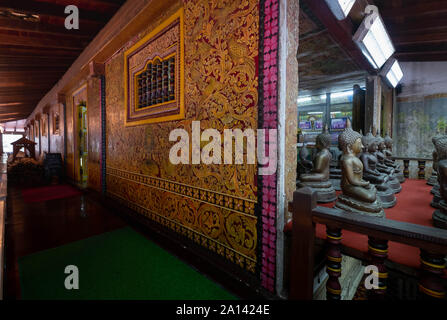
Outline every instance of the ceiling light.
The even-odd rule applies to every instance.
[[[338,20],[344,20],[348,15],[350,11],[356,0],[325,0],[327,4],[335,16]]]
[[[403,77],[403,73],[399,63],[396,59],[392,58],[386,63],[381,72],[381,75],[384,76],[391,86],[395,88],[401,80]]]
[[[312,100],[311,97],[304,97],[302,98],[298,98],[298,103],[303,103],[310,102]]]
[[[351,90],[352,91],[347,91],[343,92],[333,93],[331,94],[331,98],[339,98],[348,97],[353,95],[353,91]]]
[[[373,66],[376,69],[380,69],[395,51],[395,49],[386,30],[382,19],[378,14],[378,9],[376,8],[372,13],[365,18],[355,34],[353,39]],[[370,6],[365,9],[368,11]]]

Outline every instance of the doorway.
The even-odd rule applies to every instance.
[[[87,187],[88,177],[88,142],[87,133],[88,135],[87,128],[87,105],[85,101],[80,101],[77,107],[78,122],[78,136],[79,138],[78,143],[79,161],[78,165],[79,171],[79,182],[82,188]]]

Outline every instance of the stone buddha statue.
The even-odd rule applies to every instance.
[[[436,181],[433,186],[433,187],[430,192],[433,194],[433,199],[430,205],[435,208],[440,209],[440,204],[441,198],[439,181],[438,174],[438,166],[439,158],[438,153],[436,149],[436,140],[441,139],[445,136],[438,134],[432,138],[432,143],[433,143],[435,147],[435,151],[433,153],[433,169],[436,173]]]
[[[395,174],[395,169],[392,167],[388,166],[385,162],[386,157],[383,151],[385,148],[385,143],[383,138],[377,133],[375,137],[377,141],[378,150],[375,153],[376,158],[377,156],[378,162],[376,166],[376,167],[379,172],[386,174],[389,176],[389,185],[392,189],[394,193],[399,193],[402,189],[402,188]]]
[[[313,189],[317,192],[317,201],[321,203],[326,203],[336,201],[336,193],[329,178],[329,168],[332,156],[328,148],[329,148],[331,141],[331,137],[327,130],[329,129],[325,126],[321,134],[318,135],[316,139],[316,147],[318,151],[313,160],[313,166],[312,171],[308,174],[302,174],[297,184],[298,187],[309,187]]]
[[[383,208],[388,208],[393,207],[396,203],[396,199],[393,191],[388,184],[389,176],[385,174],[378,171],[376,167],[378,162],[377,158],[375,155],[378,147],[376,138],[375,138],[370,131],[366,136],[362,137],[362,143],[365,147],[365,151],[360,155],[360,159],[363,165],[363,179],[375,185],[377,190],[377,194],[380,199],[382,203]]]
[[[393,140],[389,135],[388,132],[384,138],[385,149],[381,152],[383,152],[385,156],[385,163],[389,166],[393,167],[395,169],[395,173],[399,183],[401,183],[405,182],[405,177],[398,163],[397,164],[393,158],[392,160],[393,152],[392,154]]]
[[[447,135],[445,135],[435,140],[435,144],[436,150],[438,157],[438,169],[437,167],[438,174],[439,190],[441,198],[439,205],[439,209],[436,210],[433,215],[433,222],[434,226],[440,228],[447,229]]]
[[[350,121],[348,120],[346,129],[339,135],[338,139],[339,147],[343,153],[340,162],[342,173],[341,185],[342,193],[338,198],[335,207],[346,211],[372,216],[381,217],[385,217],[381,201],[378,199],[376,187],[368,181],[363,180],[363,163],[357,156],[361,153],[363,146],[361,139],[362,137],[359,133],[352,130]]]
[[[428,178],[427,184],[431,186],[435,186],[437,183],[437,164],[438,158],[436,150],[434,150],[432,154],[433,161],[432,170],[432,174],[429,179]]]

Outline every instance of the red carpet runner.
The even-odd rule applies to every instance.
[[[432,187],[426,184],[426,180],[411,180],[407,179],[402,185],[402,191],[396,195],[397,203],[395,207],[389,209],[385,209],[386,217],[389,219],[432,227],[432,215],[435,209],[430,206],[433,196],[430,192]],[[401,264],[416,268],[420,267],[420,249],[414,247],[389,241],[389,260]],[[366,252],[368,251],[367,236],[361,235],[348,231],[342,230],[342,245]],[[316,232],[316,237],[326,239],[326,227],[317,223]],[[333,207],[335,203],[331,203],[323,205],[327,207]]]
[[[22,189],[22,196],[25,203],[41,202],[51,200],[71,197],[80,195],[81,193],[80,191],[68,185],[54,185],[52,186],[48,186],[36,188]]]

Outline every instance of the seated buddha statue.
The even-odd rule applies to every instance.
[[[388,208],[393,207],[396,203],[396,199],[393,191],[388,184],[389,176],[385,174],[381,173],[377,170],[376,166],[378,162],[377,158],[375,154],[377,150],[377,141],[370,131],[366,136],[362,137],[362,143],[365,147],[365,151],[360,155],[360,159],[363,165],[363,179],[375,185],[377,190],[377,194],[381,200],[383,208]]]
[[[439,203],[439,209],[436,210],[433,215],[433,222],[434,226],[440,228],[447,229],[447,135],[444,136],[435,140],[435,144],[436,150],[438,157],[438,169],[437,167],[438,174],[439,188],[441,199]]]
[[[438,159],[436,150],[434,150],[432,154],[433,161],[432,170],[432,174],[429,179],[428,178],[427,184],[431,186],[435,186],[437,183],[437,157]]]
[[[440,190],[439,179],[437,171],[438,169],[438,165],[439,159],[438,154],[436,148],[436,142],[437,140],[442,138],[443,136],[438,133],[437,135],[432,138],[432,143],[433,143],[435,147],[435,151],[433,153],[433,171],[436,171],[436,181],[433,186],[431,190],[431,194],[433,194],[433,200],[432,200],[430,205],[435,208],[440,209],[440,203],[441,199]]]
[[[377,156],[378,162],[376,167],[379,172],[386,174],[389,176],[389,182],[388,180],[389,185],[393,191],[395,193],[399,193],[402,189],[400,183],[395,174],[395,169],[392,167],[388,166],[385,162],[386,157],[385,156],[383,152],[384,148],[385,150],[385,146],[384,139],[379,135],[381,134],[376,134],[375,139],[376,137],[378,149],[375,153],[376,158]]]
[[[321,134],[318,135],[316,139],[316,147],[318,151],[313,160],[313,167],[311,172],[307,174],[302,174],[299,178],[298,187],[309,187],[315,190],[317,194],[317,201],[321,203],[326,203],[336,201],[336,192],[332,185],[331,181],[329,179],[329,168],[332,156],[328,148],[329,148],[331,141],[331,137],[327,130],[327,126],[325,126]]]
[[[393,167],[395,169],[395,173],[398,180],[401,183],[405,182],[405,177],[398,163],[396,163],[394,159],[392,159],[393,154],[392,150],[393,144],[393,140],[389,135],[388,132],[384,138],[384,141],[385,147],[382,152],[384,153],[385,157],[385,163],[389,166]]]
[[[339,147],[343,153],[340,162],[342,173],[341,185],[342,193],[338,198],[335,207],[348,212],[352,212],[372,216],[381,217],[385,217],[381,201],[378,199],[376,187],[368,181],[363,180],[363,163],[357,156],[361,153],[363,146],[361,139],[362,137],[359,133],[352,130],[350,121],[348,119],[346,129],[339,135],[338,139]]]

